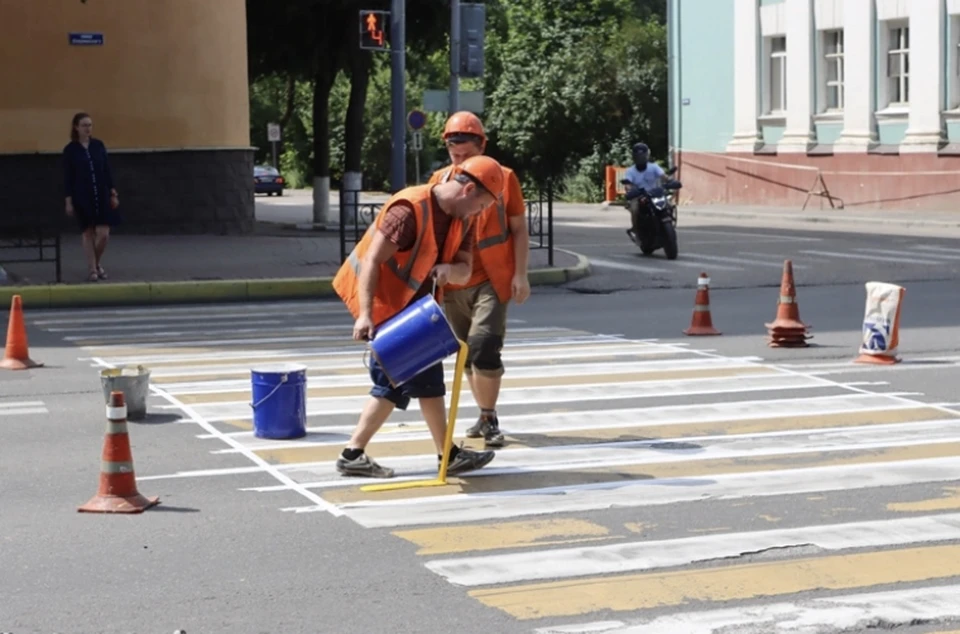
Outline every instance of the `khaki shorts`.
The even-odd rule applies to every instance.
[[[444,306],[446,316],[455,334],[461,341],[470,342],[486,335],[498,338],[501,349],[506,332],[507,303],[501,303],[490,281],[489,280],[472,287],[444,292]],[[483,375],[498,376],[503,374],[502,363],[497,370],[478,369],[473,367],[473,350],[471,345],[471,353],[467,361],[466,372],[476,372]]]

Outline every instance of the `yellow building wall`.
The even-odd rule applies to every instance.
[[[241,0],[86,0],[0,0],[0,153],[60,151],[69,140],[71,117],[78,111],[88,112],[94,120],[94,136],[103,140],[109,149],[250,147],[245,1]],[[78,46],[69,44],[70,32],[103,33],[103,46]]]

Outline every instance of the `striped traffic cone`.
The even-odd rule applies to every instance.
[[[127,413],[123,392],[113,391],[110,395],[110,403],[106,409],[108,422],[102,452],[100,482],[97,494],[86,503],[78,508],[78,512],[103,513],[123,513],[128,514],[139,513],[159,503],[159,497],[148,498],[138,493],[127,427]]]
[[[704,336],[721,335],[721,332],[714,328],[710,311],[709,296],[709,287],[710,279],[706,273],[703,271],[698,279],[698,288],[695,299],[695,304],[690,327],[684,330],[683,334],[690,336]]]

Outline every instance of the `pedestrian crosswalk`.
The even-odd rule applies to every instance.
[[[0,399],[0,416],[19,416],[33,414],[44,414],[49,413],[47,408],[42,400],[12,400]]]
[[[486,469],[450,479],[445,486],[364,492],[368,480],[340,477],[333,465],[354,426],[369,389],[361,345],[349,342],[350,321],[337,303],[312,303],[99,311],[95,325],[80,313],[43,313],[33,321],[83,349],[78,355],[104,365],[141,363],[151,368],[152,407],[179,411],[204,428],[199,436],[216,454],[237,455],[235,474],[268,472],[276,484],[236,487],[264,497],[288,490],[302,494],[304,503],[280,508],[295,513],[329,512],[409,547],[427,570],[488,608],[506,613],[533,632],[690,633],[732,631],[763,634],[838,631],[863,623],[960,622],[960,411],[767,363],[758,357],[717,355],[704,342],[639,340],[511,320],[504,356],[507,368],[498,409],[507,444]],[[290,442],[255,437],[250,408],[250,367],[275,360],[300,363],[308,368],[307,436]],[[394,482],[435,477],[436,451],[414,401],[407,412],[396,411],[367,450],[377,461],[396,470]],[[480,443],[462,436],[479,412],[469,390],[463,390],[456,442]]]

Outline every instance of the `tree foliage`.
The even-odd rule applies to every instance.
[[[665,0],[487,0],[486,69],[482,80],[461,80],[461,90],[484,89],[486,111],[481,114],[490,137],[488,152],[517,170],[528,186],[551,180],[568,199],[601,200],[604,164],[629,161],[629,146],[641,139],[649,144],[655,157],[664,157],[667,147]],[[281,165],[289,177],[307,185],[319,167],[315,129],[322,126],[330,157],[325,161],[334,187],[349,163],[363,171],[365,189],[387,189],[390,175],[390,54],[360,52],[357,43],[358,9],[389,8],[389,0],[248,0],[252,136],[263,150],[258,159],[267,159],[266,122],[286,117]],[[448,44],[449,4],[441,0],[407,0],[407,110],[421,106],[424,89],[446,89],[449,81]],[[447,159],[439,137],[447,113],[430,113],[419,170],[421,178]],[[317,108],[315,87],[325,63],[331,88],[324,108]],[[352,78],[355,104],[362,84],[362,117],[348,116]],[[412,151],[408,157],[408,182],[417,182]]]

